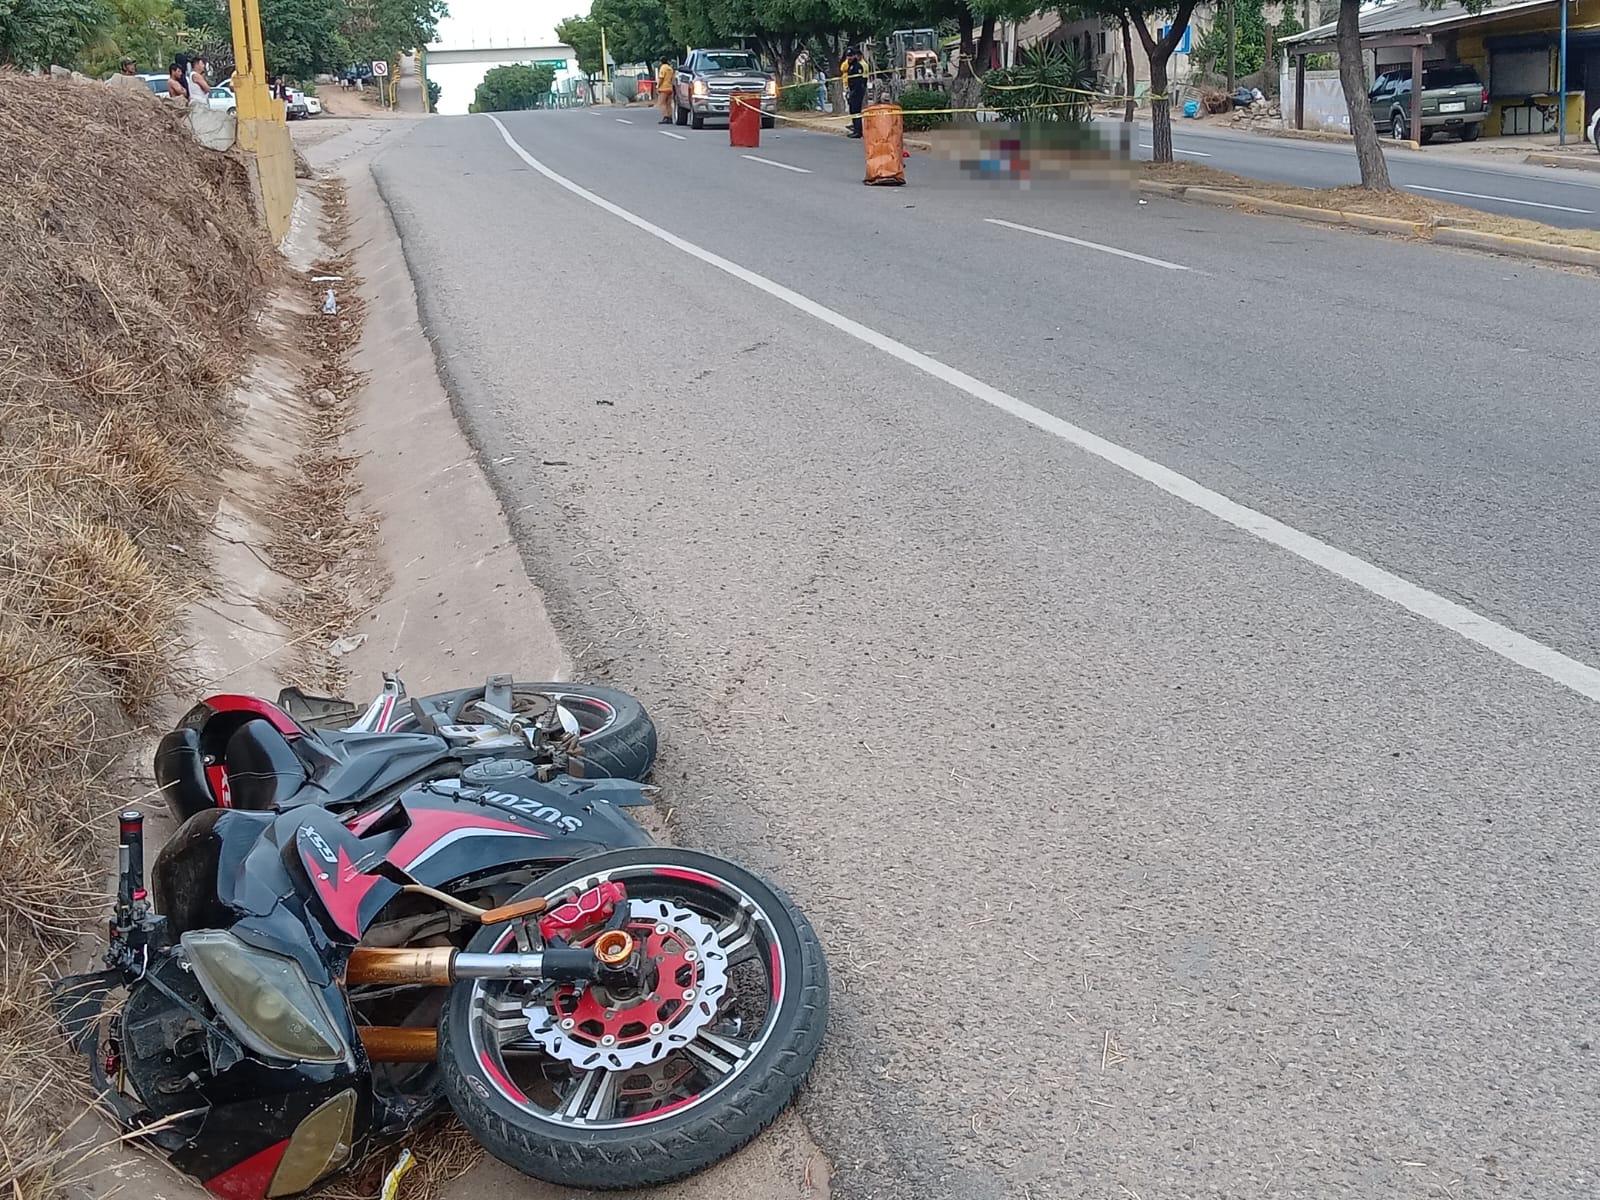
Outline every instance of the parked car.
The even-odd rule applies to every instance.
[[[288,89],[285,98],[285,112],[286,120],[308,119],[311,115],[305,94],[297,89]]]
[[[234,115],[237,111],[237,102],[235,94],[227,85],[215,85],[207,96],[207,104],[210,109],[224,111]]]
[[[142,74],[138,77],[143,81],[153,94],[163,98],[168,96],[168,75],[164,73],[152,73],[150,74]]]
[[[1439,64],[1423,68],[1421,107],[1421,130],[1415,131],[1418,142],[1427,143],[1434,134],[1442,132],[1456,134],[1464,141],[1477,140],[1489,111],[1489,94],[1474,67],[1463,64]],[[1368,96],[1375,124],[1380,131],[1386,131],[1397,140],[1409,140],[1413,135],[1411,128],[1412,72],[1410,66],[1388,70],[1378,76]]]
[[[316,95],[304,94],[303,98],[308,110],[308,115],[313,116],[321,115],[323,111],[319,98]]]
[[[694,129],[701,129],[708,117],[726,119],[729,114],[731,94],[735,92],[757,92],[761,93],[762,128],[771,128],[775,122],[777,99],[777,83],[773,75],[762,68],[754,54],[746,50],[695,49],[690,51],[674,80],[674,101],[677,125],[691,124]]]

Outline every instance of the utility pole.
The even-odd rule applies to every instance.
[[[603,95],[609,101],[611,94],[609,74],[609,56],[607,45],[606,31],[603,25],[600,31],[602,60]]]
[[[1560,145],[1565,146],[1567,141],[1566,120],[1568,78],[1567,73],[1568,45],[1568,0],[1560,0],[1560,40],[1558,78],[1559,103],[1558,108],[1558,139]]]
[[[1227,0],[1227,56],[1226,61],[1227,89],[1230,94],[1236,89],[1236,43],[1237,39],[1236,20],[1236,0]]]

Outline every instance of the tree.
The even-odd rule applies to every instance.
[[[1336,28],[1340,82],[1350,120],[1350,125],[1363,187],[1375,191],[1393,191],[1368,99],[1369,85],[1360,44],[1359,17],[1362,0],[1340,0]],[[1487,0],[1456,0],[1469,13],[1479,13],[1487,5]],[[1444,7],[1448,0],[1423,0],[1423,7],[1436,10]],[[1417,80],[1413,85],[1420,88],[1423,81]]]
[[[496,67],[488,71],[477,89],[471,111],[476,112],[520,111],[539,107],[549,95],[555,76],[554,68],[548,64],[516,64]]]
[[[558,41],[573,48],[578,58],[579,69],[591,77],[604,72],[601,49],[600,26],[590,17],[573,16],[557,24],[555,30]]]
[[[599,27],[604,29],[608,50],[614,60],[620,63],[640,62],[655,63],[665,56],[676,61],[682,51],[670,29],[668,10],[662,0],[594,0],[589,17]]]
[[[1261,0],[1232,0],[1231,7],[1235,17],[1235,69],[1230,73],[1236,83],[1237,76],[1248,76],[1262,69],[1265,61],[1267,28]],[[1226,22],[1216,22],[1199,38],[1190,59],[1206,73],[1214,75],[1224,73],[1228,50],[1228,27]]]
[[[438,21],[446,14],[445,0],[340,0],[345,11],[339,29],[348,48],[348,61],[394,61],[400,54],[424,47],[436,37]]]
[[[1146,51],[1151,71],[1152,157],[1156,163],[1173,163],[1168,65],[1172,54],[1181,41],[1187,28],[1196,0],[1179,0],[1171,15],[1171,23],[1165,35],[1158,37],[1152,32],[1147,12],[1140,1],[1126,6],[1130,22]]]
[[[1359,19],[1360,0],[1341,0],[1336,29],[1341,88],[1345,99],[1363,188],[1379,191],[1392,191],[1386,163],[1367,98],[1368,86],[1363,55],[1360,48]]]
[[[342,0],[260,0],[263,37],[268,71],[303,80],[321,71],[335,71],[352,61],[351,50],[340,29],[347,12]],[[231,28],[227,0],[177,0],[192,33],[184,49],[209,52],[213,46],[228,48],[227,57],[231,59]],[[209,54],[216,66],[217,54]]]
[[[1135,88],[1136,83],[1130,19],[1125,6],[1117,14],[1119,22],[1123,49],[1125,98],[1123,122],[1133,123],[1136,105]]]
[[[113,15],[102,0],[0,0],[0,64],[28,68],[75,62],[86,47],[103,35],[113,21]]]
[[[170,0],[108,0],[107,7],[112,19],[102,36],[85,50],[81,58],[81,66],[86,74],[98,77],[116,70],[122,57],[132,57],[145,70],[160,70],[171,61],[177,51],[185,45],[187,33],[182,18]],[[213,65],[220,68],[224,64],[213,61]]]

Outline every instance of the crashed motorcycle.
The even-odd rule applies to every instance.
[[[294,1195],[396,1143],[448,1108],[492,1154],[529,1175],[567,1187],[618,1188],[664,1183],[706,1167],[757,1135],[793,1097],[819,1052],[829,991],[824,956],[810,924],[782,892],[735,865],[702,853],[654,845],[627,810],[648,800],[635,781],[540,775],[545,764],[517,758],[481,758],[344,811],[291,797],[269,808],[208,806],[187,819],[155,858],[146,888],[141,815],[120,815],[119,883],[103,971],[59,981],[56,1008],[109,1110],[219,1198],[253,1200]],[[270,718],[244,722],[228,737],[230,761],[289,762],[289,738]]]
[[[560,683],[519,683],[504,675],[491,675],[484,685],[411,698],[397,675],[386,674],[383,689],[364,709],[344,700],[309,696],[294,687],[281,692],[276,703],[249,695],[223,694],[200,700],[159,744],[153,765],[159,787],[178,820],[215,807],[265,810],[309,801],[340,809],[380,799],[426,779],[453,775],[468,763],[499,760],[533,764],[537,777],[646,779],[658,746],[654,726],[638,699],[615,689]],[[284,736],[265,741],[243,731],[261,721]]]

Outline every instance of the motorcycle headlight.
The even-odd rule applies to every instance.
[[[769,79],[765,85],[765,95],[770,98],[778,95],[778,85],[776,79]]]
[[[298,1062],[329,1063],[346,1061],[349,1051],[326,1008],[295,960],[249,946],[225,931],[199,931],[182,934],[181,943],[205,993],[231,1030],[251,1049],[267,1057]]]

